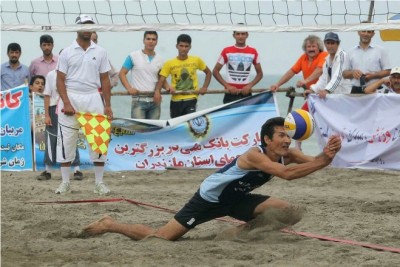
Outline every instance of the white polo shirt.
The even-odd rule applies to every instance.
[[[101,86],[100,79],[100,73],[105,73],[111,70],[106,50],[92,42],[85,52],[82,47],[81,48],[75,40],[71,45],[63,50],[59,57],[57,68],[57,70],[66,74],[66,84],[67,92],[81,93],[85,94],[97,92]]]
[[[131,82],[134,88],[136,88],[140,91],[147,92],[154,92],[156,85],[158,81],[158,74],[162,67],[164,62],[162,58],[157,54],[150,60],[148,55],[144,54],[142,50],[131,52],[130,56],[133,64],[133,68],[131,70]]]
[[[360,70],[364,73],[368,73],[375,72],[383,70],[391,69],[391,67],[388,54],[383,47],[376,45],[370,45],[366,50],[362,49],[359,45],[349,50],[346,57],[345,70]],[[360,86],[360,80],[352,79],[352,86]],[[378,79],[374,79],[367,82],[367,85],[377,80]]]
[[[56,106],[59,98],[59,94],[56,85],[56,81],[57,75],[56,70],[53,70],[49,72],[46,77],[46,81],[45,88],[43,92],[44,95],[50,96],[50,106]]]

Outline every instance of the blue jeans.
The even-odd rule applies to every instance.
[[[131,110],[131,118],[140,119],[151,119],[156,120],[160,119],[161,108],[160,105],[156,104],[153,102],[141,101],[137,101],[139,100],[134,98],[132,99]]]

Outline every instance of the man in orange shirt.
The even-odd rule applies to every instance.
[[[300,88],[309,89],[309,87],[317,82],[322,73],[323,66],[325,62],[325,58],[329,55],[325,50],[324,52],[324,46],[322,40],[318,36],[314,35],[309,35],[303,42],[302,48],[304,52],[292,67],[281,77],[279,81],[270,87],[271,91],[274,92],[281,86],[290,80],[293,76],[301,71],[303,74],[303,79],[296,82],[296,87]],[[300,140],[295,142],[297,148],[301,149],[301,144]],[[308,107],[307,102],[301,108],[308,111]]]
[[[303,42],[302,49],[303,47],[304,52],[297,61],[280,79],[276,84],[272,85],[270,89],[274,92],[281,86],[290,80],[293,76],[301,71],[303,74],[303,79],[298,81],[297,81],[296,85],[298,88],[303,87],[309,88],[309,86],[317,82],[319,77],[322,73],[323,65],[325,61],[325,57],[329,54],[324,50],[324,46],[322,40],[317,36],[313,35],[309,35]]]

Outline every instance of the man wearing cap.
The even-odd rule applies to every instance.
[[[343,73],[343,77],[347,79],[352,79],[352,87],[351,94],[364,94],[363,89],[368,85],[379,79],[389,75],[391,67],[388,55],[382,46],[370,44],[375,32],[369,29],[368,31],[360,31],[358,32],[360,40],[358,45],[348,51],[345,66]]]
[[[71,45],[63,50],[59,57],[57,69],[57,88],[59,92],[61,100],[57,108],[59,116],[58,142],[57,145],[57,161],[61,163],[61,168],[62,182],[55,192],[61,194],[69,192],[70,188],[69,180],[71,163],[75,157],[75,153],[76,143],[80,126],[75,116],[76,112],[87,112],[107,115],[110,120],[113,115],[111,107],[111,87],[108,72],[111,69],[109,63],[106,51],[102,48],[91,41],[91,31],[82,30],[77,32],[77,38]],[[97,194],[108,194],[110,191],[103,181],[105,155],[96,153],[90,150],[90,157],[94,163],[95,177],[96,182],[94,192]],[[76,20],[76,24],[93,24],[95,23],[92,17],[87,15],[79,15]],[[104,104],[98,90],[98,88],[102,88],[103,92]]]
[[[56,68],[58,59],[58,56],[54,55],[53,55],[52,51],[54,47],[54,42],[52,36],[45,34],[40,37],[40,47],[42,51],[43,55],[33,60],[30,65],[29,68],[30,73],[31,77],[35,75],[41,75],[45,77],[48,73]]]
[[[310,85],[310,89],[306,90],[305,93],[306,95],[310,93],[317,93],[321,98],[325,98],[327,94],[332,93],[336,93],[349,94],[351,90],[351,85],[350,80],[344,79],[342,75],[343,68],[345,63],[346,53],[339,47],[340,43],[339,37],[336,33],[328,32],[325,36],[324,40],[324,44],[329,55],[325,59],[325,63],[323,67],[323,71],[316,84]]]
[[[378,92],[382,93],[395,94],[400,94],[400,66],[399,66],[392,69],[389,77],[382,78],[374,82],[367,86],[364,90],[365,94],[369,94]],[[380,90],[378,89],[381,88]]]

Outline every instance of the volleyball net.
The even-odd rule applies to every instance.
[[[186,30],[223,31],[242,30],[256,32],[344,31],[400,29],[399,20],[391,20],[395,15],[400,13],[400,5],[398,1],[392,0],[369,1],[365,0],[327,0],[323,1],[307,0],[283,0],[277,1],[257,0],[124,0],[30,0],[6,0],[1,2],[1,31],[57,31],[61,32],[74,31],[82,27],[99,31],[113,31],[117,32],[147,30]],[[93,16],[98,24],[95,25],[74,25],[75,19],[80,14],[87,14]],[[365,21],[372,22],[360,24]]]

